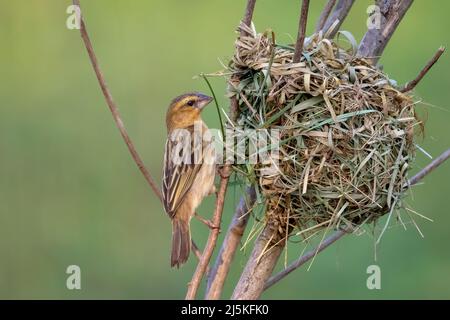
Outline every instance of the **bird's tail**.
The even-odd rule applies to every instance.
[[[190,251],[191,241],[189,223],[180,219],[174,218],[172,221],[172,240],[171,263],[171,267],[177,266],[177,268],[188,260],[189,255]]]

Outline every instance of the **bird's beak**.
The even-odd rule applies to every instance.
[[[197,108],[201,110],[213,100],[213,98],[209,96],[205,95],[199,95],[199,100],[197,100],[197,105],[196,103]]]

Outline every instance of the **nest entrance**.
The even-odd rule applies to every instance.
[[[345,226],[354,227],[373,221],[400,206],[410,164],[414,156],[414,128],[420,124],[416,117],[412,98],[400,92],[388,76],[364,59],[356,56],[355,42],[349,33],[342,32],[342,36],[347,37],[352,46],[346,49],[334,41],[317,34],[305,42],[303,57],[299,63],[292,63],[293,47],[275,45],[270,33],[259,34],[247,28],[248,35],[237,39],[235,55],[230,65],[233,75],[230,79],[230,95],[235,95],[239,102],[239,117],[237,124],[250,129],[265,127],[278,129],[280,133],[279,162],[276,170],[268,174],[263,164],[242,167],[254,181],[264,197],[267,205],[266,222],[278,230],[280,240],[295,228],[305,237],[324,228]]]

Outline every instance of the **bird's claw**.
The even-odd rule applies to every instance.
[[[195,217],[201,222],[207,226],[209,228],[213,230],[216,229],[220,229],[220,226],[213,225],[215,224],[209,220],[204,218],[196,213],[195,212]]]

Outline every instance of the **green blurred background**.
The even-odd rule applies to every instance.
[[[55,0],[0,0],[0,226],[0,298],[38,299],[123,298],[149,299],[183,298],[197,261],[193,258],[179,270],[169,269],[170,222],[133,162],[114,124],[104,101],[77,31],[66,29],[66,9],[71,1]],[[160,181],[165,134],[164,115],[169,101],[178,94],[192,90],[208,91],[203,80],[193,79],[193,75],[222,69],[218,59],[226,62],[232,54],[236,27],[243,13],[245,1],[94,0],[81,2],[94,45],[109,84],[129,132],[155,178]],[[450,215],[447,202],[450,167],[447,163],[417,187],[407,201],[410,207],[433,219],[434,224],[415,217],[426,238],[421,237],[411,224],[406,232],[399,226],[389,229],[379,247],[377,263],[382,269],[382,290],[369,291],[366,286],[366,267],[374,263],[373,239],[367,235],[347,237],[319,256],[309,270],[300,269],[265,293],[263,298],[288,299],[323,298],[328,299],[367,298],[371,299],[450,298]],[[386,71],[401,84],[411,79],[441,44],[448,45],[450,41],[450,2],[417,0],[394,36],[382,59]],[[449,88],[450,58],[447,53],[417,89],[417,96],[430,105],[418,107],[428,118],[425,138],[417,142],[435,157],[449,146]],[[299,1],[258,0],[254,21],[259,32],[271,27],[276,31],[280,44],[296,37]],[[371,1],[358,0],[344,26],[360,40],[365,30],[366,10]],[[223,297],[229,297],[249,254],[248,248],[238,254]],[[80,265],[82,274],[82,291],[66,289],[66,267],[73,264]],[[230,189],[224,215],[224,230],[230,219],[240,191]],[[212,83],[223,107],[227,107],[224,79],[214,79]],[[314,0],[311,6],[309,30],[313,28],[325,1]],[[192,227],[196,242],[203,244],[207,236],[207,229],[195,220]],[[216,109],[210,108],[205,111],[205,120],[212,127],[218,126]],[[198,211],[208,217],[213,207],[213,198],[206,200]],[[290,244],[288,259],[293,260],[303,249],[299,244]],[[419,153],[415,171],[430,161]]]

